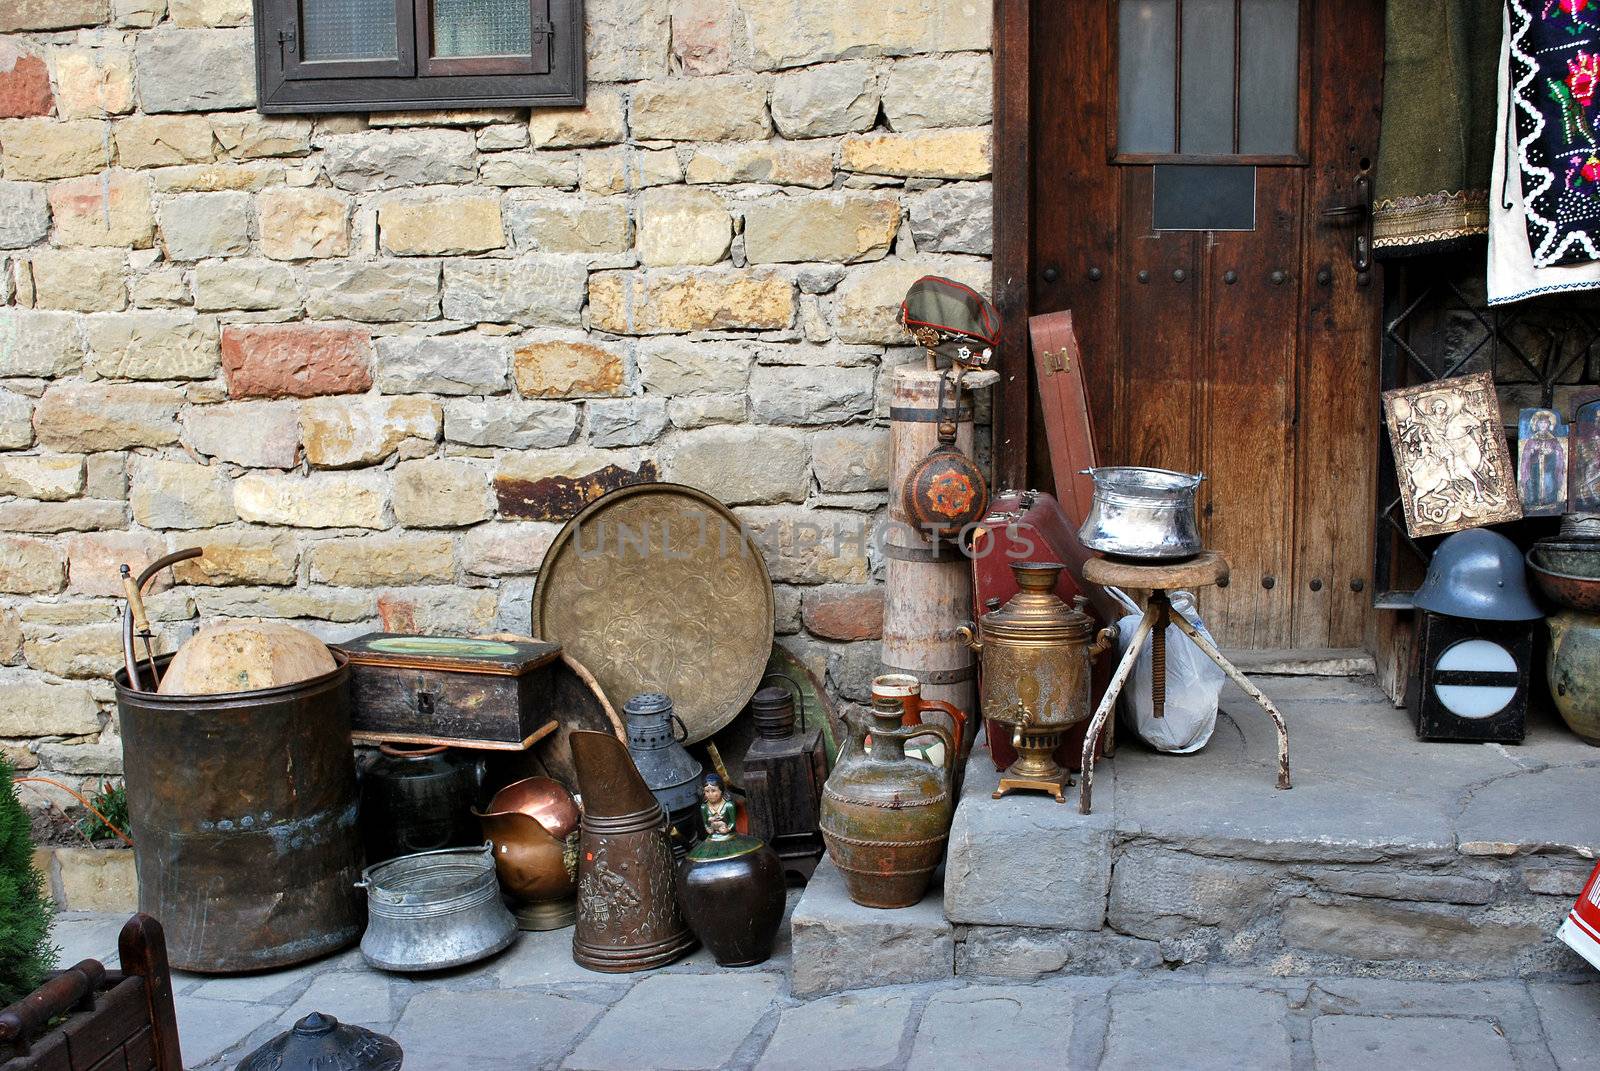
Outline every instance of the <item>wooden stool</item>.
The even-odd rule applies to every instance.
[[[1178,563],[1140,564],[1100,558],[1084,563],[1084,580],[1096,585],[1149,591],[1149,603],[1096,711],[1085,736],[1080,787],[1080,813],[1090,814],[1094,757],[1098,738],[1104,730],[1107,736],[1106,755],[1113,754],[1114,728],[1107,728],[1117,700],[1147,639],[1152,641],[1152,705],[1155,718],[1164,716],[1166,677],[1166,628],[1174,623],[1244,691],[1254,699],[1273,720],[1279,737],[1278,789],[1290,789],[1287,732],[1284,719],[1274,704],[1219,652],[1215,645],[1181,614],[1172,614],[1168,591],[1216,585],[1229,576],[1230,566],[1221,553],[1206,551],[1191,559]]]

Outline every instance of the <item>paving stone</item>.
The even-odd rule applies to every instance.
[[[180,1044],[185,1062],[193,1067],[206,1063],[245,1039],[258,1027],[273,1018],[277,1008],[271,1005],[231,1001],[210,1000],[181,995],[175,1000]]]
[[[1575,1071],[1592,1066],[1600,1049],[1600,984],[1570,985],[1536,984],[1529,987],[1553,1057],[1560,1071]]]
[[[396,1007],[392,999],[389,976],[379,971],[364,969],[325,973],[315,978],[303,994],[279,1016],[279,1022],[286,1028],[302,1017],[316,1010],[332,1016],[342,1022],[377,1028],[385,1027],[395,1019]]]
[[[604,1007],[558,994],[504,991],[454,991],[440,987],[413,995],[392,1034],[405,1051],[406,1065],[437,1071],[521,1071],[554,1066]],[[697,1010],[690,1010],[690,1017],[703,1018]]]
[[[1560,803],[1592,778],[1593,771],[1578,766],[1516,773],[1474,790],[1457,823],[1461,842],[1501,842],[1541,848],[1550,847],[1576,851],[1585,858],[1593,858],[1600,850],[1600,832],[1589,818]]]
[[[896,1061],[914,1001],[904,991],[847,993],[818,1000],[782,1011],[777,1029],[756,1065],[757,1071],[846,1071],[857,1068],[888,1066]],[[837,1040],[837,1044],[819,1044],[819,1039]]]
[[[751,974],[730,972],[716,975],[664,975],[644,979],[607,1013],[562,1066],[585,1071],[637,1071],[642,1058],[655,1066],[693,1071],[710,1070],[725,1067],[779,992],[779,980],[768,973]],[[682,1025],[693,1022],[694,1029],[681,1029]]]
[[[1312,1046],[1318,1071],[1369,1071],[1373,1068],[1440,1066],[1476,1071],[1510,1071],[1516,1067],[1507,1041],[1490,1022],[1457,1018],[1338,1015],[1317,1017],[1312,1023]]]
[[[910,1061],[911,1067],[1001,1067],[1018,1071],[1060,1071],[1063,1053],[1047,1039],[1071,1037],[1074,999],[1071,991],[1054,987],[977,986],[934,994],[922,1015]]]
[[[97,959],[108,964],[115,964],[120,931],[127,919],[104,913],[68,912],[57,914],[51,928],[51,940],[59,949],[58,963],[64,966],[71,966],[84,959]]]
[[[628,981],[617,976],[589,970],[577,964],[572,957],[572,931],[568,929],[521,932],[511,947],[493,961],[493,981],[500,989],[511,989],[533,986],[566,986],[591,983],[624,986]],[[518,529],[535,526],[517,524]]]
[[[830,858],[823,858],[793,913],[791,924],[794,960],[792,988],[795,995],[806,997],[877,986],[941,980],[952,976],[954,960],[953,929],[944,916],[937,886],[918,904],[910,908],[887,910],[860,906],[849,899],[842,876]]]
[[[1187,1071],[1236,1071],[1239,1067],[1286,1068],[1291,1066],[1290,1036],[1284,1021],[1288,1005],[1283,995],[1244,988],[1172,985],[1131,992],[1114,992],[1110,999],[1110,1024],[1101,1071],[1143,1071],[1155,1067],[1183,1068]]]

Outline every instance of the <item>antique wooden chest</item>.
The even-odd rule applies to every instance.
[[[537,730],[550,719],[554,669],[562,650],[557,644],[531,640],[486,639],[371,633],[334,646],[349,658],[353,738],[360,742],[432,743],[518,751],[528,746]]]

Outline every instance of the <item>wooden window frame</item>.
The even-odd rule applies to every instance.
[[[394,60],[302,61],[299,0],[254,0],[258,109],[265,114],[290,114],[507,107],[571,107],[585,104],[584,0],[545,0],[547,6],[530,2],[533,53],[526,57],[431,57],[431,0],[397,0],[397,56]],[[548,63],[535,53],[542,47],[548,56]]]
[[[1309,166],[1305,148],[1310,139],[1311,89],[1310,73],[1303,62],[1297,65],[1296,152],[1283,154],[1228,154],[1120,152],[1118,116],[1120,64],[1112,57],[1106,65],[1107,91],[1107,157],[1109,162],[1120,165],[1189,164],[1256,166]],[[1176,28],[1178,47],[1174,84],[1174,145],[1178,144],[1182,118],[1182,55],[1181,46],[1182,0],[1176,0]],[[1311,40],[1311,0],[1298,0],[1297,55],[1302,58],[1308,53]],[[1235,22],[1233,143],[1239,140],[1239,100],[1241,69],[1239,20]],[[1119,25],[1119,0],[1106,0],[1113,34]]]

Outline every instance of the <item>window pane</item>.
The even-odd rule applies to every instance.
[[[1119,0],[1118,145],[1121,152],[1170,152],[1174,150],[1174,97],[1176,36],[1176,0]]]
[[[1299,0],[1241,0],[1241,50],[1240,153],[1296,153],[1299,103],[1298,82]]]
[[[1228,154],[1233,153],[1234,0],[1185,0],[1182,11],[1181,42],[1181,126],[1179,151],[1185,153]]]
[[[527,55],[531,50],[530,0],[432,0],[433,24],[433,55],[441,57],[459,57]]]
[[[301,6],[303,18],[301,54],[305,61],[392,59],[398,55],[396,0],[302,0]]]

